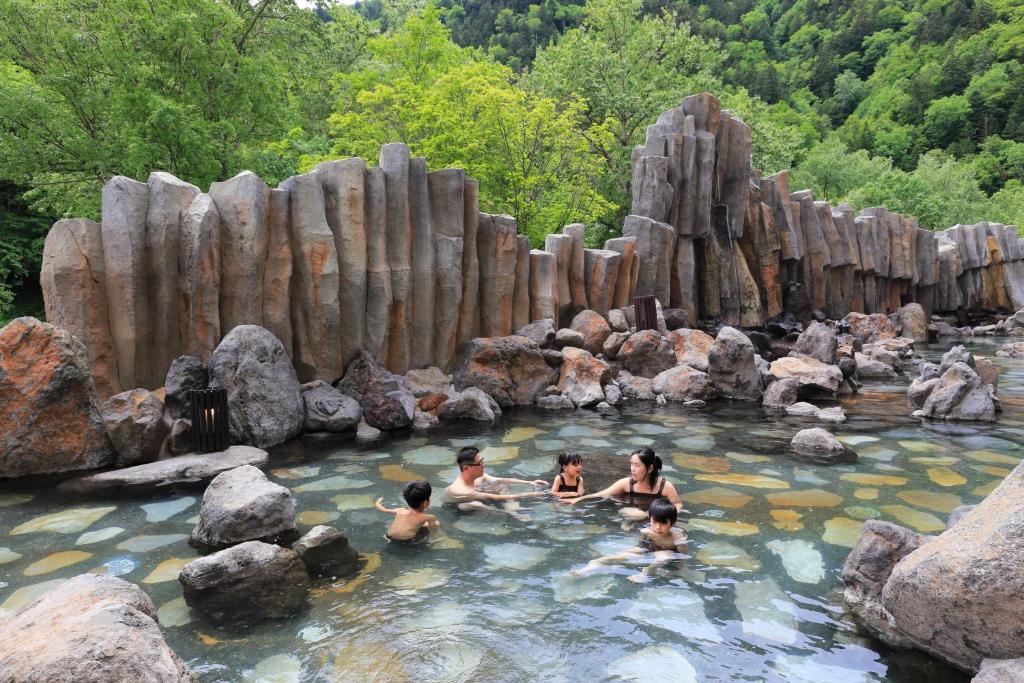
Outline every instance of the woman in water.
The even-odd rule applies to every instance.
[[[568,498],[577,497],[583,494],[584,490],[582,476],[582,458],[577,452],[567,451],[558,456],[559,473],[552,484],[551,493],[555,496],[561,498]]]
[[[625,497],[630,507],[622,510],[620,514],[630,519],[647,519],[647,513],[635,508],[637,504],[647,503],[659,497],[667,498],[678,510],[682,510],[682,504],[674,485],[659,475],[662,465],[662,461],[649,446],[637,448],[630,456],[630,468],[631,476],[617,481],[602,491],[568,500],[571,505],[590,499],[613,497]]]

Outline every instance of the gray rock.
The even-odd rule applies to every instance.
[[[612,332],[603,343],[602,350],[605,356],[612,359],[616,359],[621,348],[630,335],[625,332]]]
[[[678,329],[669,333],[667,337],[673,347],[677,364],[685,364],[703,372],[708,372],[708,355],[714,343],[715,339],[700,330],[690,329]]]
[[[765,408],[775,409],[784,408],[791,405],[797,401],[799,384],[795,378],[787,377],[770,383],[765,390],[763,397],[762,403]]]
[[[371,426],[364,420],[361,421],[357,427],[356,434],[357,442],[371,442],[380,438],[382,434],[381,430]]]
[[[717,392],[708,375],[687,365],[680,365],[662,372],[652,380],[652,389],[656,396],[663,396],[666,400],[676,402],[685,402],[693,400],[705,400],[717,396]]]
[[[947,520],[947,529],[953,526],[976,507],[976,505],[961,505],[951,511]]]
[[[923,381],[938,378],[942,374],[938,365],[933,363],[922,363],[919,369],[919,379]]]
[[[172,420],[186,418],[190,418],[190,391],[206,389],[208,382],[208,366],[199,359],[193,356],[179,356],[172,361],[164,382],[165,393],[164,408]]]
[[[846,416],[845,412],[842,408],[837,406],[831,408],[821,409],[811,404],[804,402],[799,402],[786,406],[785,410],[788,415],[808,418],[825,422],[834,423],[841,423],[846,421]]]
[[[449,396],[455,393],[451,375],[446,374],[437,367],[428,367],[426,368],[409,370],[406,374],[405,378],[413,394],[417,399],[430,394],[441,393]]]
[[[925,381],[920,378],[914,380],[908,388],[907,395],[913,405],[918,408],[922,408],[935,387],[940,383],[940,378],[934,377]]]
[[[462,420],[473,420],[487,422],[494,422],[501,413],[501,409],[493,399],[477,387],[470,387],[457,394],[439,406],[437,416],[441,421]]]
[[[1024,358],[1024,342],[1012,342],[1010,343],[1003,344],[999,351],[995,352],[998,357],[1012,358]]]
[[[1024,657],[1014,659],[984,659],[981,663],[978,674],[971,679],[971,683],[1020,683],[1024,678]]]
[[[414,416],[413,425],[413,430],[419,432],[427,431],[439,423],[439,419],[433,414],[417,409]],[[373,428],[367,426],[368,430]]]
[[[622,401],[623,397],[619,388],[614,382],[610,382],[604,386],[604,390],[605,402],[612,406],[617,406]]]
[[[595,358],[586,350],[568,347],[563,350],[564,361],[561,366],[558,386],[562,393],[578,407],[587,407],[605,400],[603,387],[611,378],[611,368],[605,363]]]
[[[656,330],[645,330],[631,335],[623,344],[619,350],[617,358],[629,372],[640,377],[651,378],[677,364],[676,355],[673,345]]]
[[[893,367],[881,361],[873,359],[861,353],[855,353],[854,357],[856,362],[858,377],[862,379],[874,379],[895,378],[897,374]]]
[[[622,310],[617,308],[609,311],[608,316],[608,321],[612,330],[616,332],[622,332],[624,333],[629,331],[629,325],[626,317]]]
[[[190,452],[193,445],[191,422],[185,419],[180,419],[174,421],[171,425],[169,434],[166,442],[168,452],[173,455],[182,455]]]
[[[264,328],[253,325],[238,325],[227,334],[213,353],[210,363],[210,388],[227,388],[231,439],[244,444],[264,448],[279,444],[301,433],[304,422],[304,405],[297,376],[281,342]]]
[[[332,578],[342,577],[358,571],[359,553],[350,546],[347,538],[338,530],[330,526],[318,525],[313,528],[292,545],[292,549],[299,555],[310,576]]]
[[[216,623],[244,627],[266,619],[278,619],[290,617],[304,608],[310,583],[305,567],[298,554],[293,550],[257,541],[249,541],[192,561],[183,568],[179,576],[186,603]]]
[[[893,569],[899,561],[928,541],[929,537],[920,535],[904,527],[886,521],[871,519],[864,524],[857,542],[844,563],[840,576],[845,584],[844,598],[859,623],[873,635],[893,646],[907,647],[912,644],[897,630],[893,617],[882,604],[882,591]]]
[[[988,358],[983,358],[979,357],[975,359],[975,364],[974,368],[984,385],[991,385],[994,389],[998,389],[999,370],[998,366]]]
[[[944,532],[897,564],[883,589],[882,603],[892,616],[898,630],[917,647],[958,667],[970,671],[977,670],[983,658],[1010,659],[1024,652],[1024,634],[1019,616],[1024,612],[1024,575],[1019,570],[1024,559],[1024,467],[1018,466],[973,511]]]
[[[583,334],[575,330],[564,328],[557,331],[554,343],[557,348],[562,349],[569,347],[578,348],[583,348],[585,344],[585,339]]]
[[[542,396],[537,401],[538,408],[549,410],[574,410],[575,407],[572,401],[566,397],[561,395],[555,396]]]
[[[548,318],[532,322],[516,331],[514,335],[528,338],[534,342],[538,347],[543,348],[551,346],[555,340],[556,330],[553,319]]]
[[[672,331],[690,327],[690,321],[687,313],[684,309],[676,308],[671,308],[664,310],[665,324],[668,331]]]
[[[793,379],[798,383],[800,394],[813,393],[828,394],[834,395],[838,390],[843,378],[842,372],[837,366],[825,364],[817,360],[806,356],[792,355],[785,357],[779,358],[772,362],[770,368],[771,375],[777,380],[789,378]]]
[[[975,366],[975,360],[973,355],[963,345],[959,345],[953,347],[942,356],[939,371],[940,375],[944,374],[948,369],[958,362],[964,363],[974,370]]]
[[[461,346],[457,354],[453,375],[456,389],[460,391],[471,386],[478,387],[494,399],[502,407],[533,404],[544,389],[554,383],[557,372],[549,366],[537,345],[525,337],[512,336],[508,337],[476,338]]]
[[[762,393],[760,375],[755,364],[753,345],[747,337],[733,327],[723,327],[719,332],[708,354],[709,375],[715,387],[726,397],[744,400],[759,400]]]
[[[634,400],[640,400],[651,401],[655,400],[655,395],[653,389],[653,379],[633,375],[626,371],[622,371],[619,375],[617,379],[621,391],[624,397]]]
[[[233,446],[224,451],[202,454],[185,455],[127,468],[95,474],[79,476],[61,483],[57,490],[70,493],[139,492],[156,491],[172,487],[202,486],[224,472],[244,466],[263,467],[268,461],[267,451],[247,446]]]
[[[409,383],[404,377],[390,373],[381,362],[364,350],[350,365],[343,379],[336,385],[340,391],[358,400],[366,423],[375,428],[385,430],[401,429],[412,424],[416,402]]]
[[[287,488],[270,482],[261,470],[248,464],[220,474],[214,478],[204,494],[197,525],[192,533],[192,541],[205,546],[222,547],[253,540],[278,538],[293,533],[296,527],[294,503],[291,493]]]
[[[826,463],[841,462],[850,462],[856,460],[856,454],[850,449],[837,440],[831,433],[824,429],[818,427],[802,430],[795,435],[791,442],[791,447],[796,453],[813,458],[818,461]]]
[[[602,401],[596,405],[595,408],[598,412],[605,413],[617,413],[618,411],[611,405],[605,401]]]
[[[928,342],[928,321],[926,313],[919,303],[911,303],[902,307],[891,315],[895,324],[896,332],[917,342]]]
[[[835,364],[838,344],[834,329],[823,323],[814,321],[798,337],[794,350],[798,353],[814,358],[826,364]]]
[[[355,428],[362,417],[362,409],[356,400],[321,380],[315,381],[302,385],[302,393],[305,409],[305,430],[312,432],[320,431],[341,432]]]
[[[117,465],[122,466],[129,466],[156,460],[169,429],[163,418],[164,404],[156,395],[146,389],[136,389],[115,395],[105,401],[101,409],[105,428],[117,455]]]
[[[555,368],[560,367],[564,359],[562,353],[554,349],[542,349],[541,352],[544,359],[548,366]]]
[[[4,682],[47,683],[107,683],[113,681],[131,681],[135,683],[191,683],[194,679],[186,664],[168,647],[157,623],[157,610],[149,596],[137,586],[115,577],[89,574],[82,574],[61,583],[27,606],[0,620],[0,671]]]
[[[964,362],[956,362],[941,376],[929,394],[921,409],[924,416],[933,419],[975,421],[995,421],[995,405],[990,391],[981,381],[979,375]]]
[[[791,416],[817,418],[819,409],[813,405],[805,402],[797,402],[785,407],[786,414]]]

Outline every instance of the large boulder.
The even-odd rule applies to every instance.
[[[209,374],[208,366],[199,359],[193,356],[180,356],[173,360],[165,378],[164,386],[165,390],[164,407],[171,419],[190,418],[190,391],[204,389],[208,386]]]
[[[270,482],[262,471],[250,465],[245,465],[221,474],[214,478],[204,493],[197,524],[192,533],[192,541],[199,545],[213,547],[224,547],[251,540],[280,538],[291,534],[296,530],[294,501],[288,488]]]
[[[533,404],[546,387],[554,383],[558,371],[550,368],[536,343],[525,337],[509,336],[505,337],[475,338],[460,347],[455,360],[453,376],[456,390],[460,391],[473,386],[479,387],[502,407]]]
[[[107,466],[114,462],[115,454],[103,425],[94,383],[90,374],[89,359],[84,345],[68,332],[30,317],[14,319],[0,331],[0,426],[0,478],[91,469]]]
[[[782,409],[797,402],[799,385],[796,379],[789,377],[773,381],[765,389],[762,401],[762,405],[766,408],[773,409]]]
[[[611,368],[604,362],[596,358],[584,349],[564,348],[563,357],[558,384],[558,389],[578,407],[587,407],[603,401],[605,397],[603,387],[611,378]]]
[[[718,334],[708,356],[710,378],[716,388],[726,397],[745,400],[756,400],[761,398],[762,392],[760,377],[754,358],[755,354],[753,345],[748,338],[733,327],[723,327]]]
[[[877,360],[859,352],[855,352],[854,357],[856,364],[856,371],[859,378],[864,379],[874,379],[895,378],[897,373],[894,367],[882,361]]]
[[[501,413],[500,405],[478,387],[469,387],[441,404],[437,411],[437,417],[441,420],[447,421],[458,420],[473,420],[485,422],[494,422]]]
[[[556,348],[561,349],[568,347],[579,348],[583,348],[585,341],[584,335],[578,331],[567,328],[562,328],[556,332],[555,340],[554,344]]]
[[[0,622],[0,679],[6,683],[109,683],[113,681],[130,681],[134,683],[191,683],[194,679],[187,666],[168,646],[157,623],[157,610],[149,596],[138,587],[119,578],[104,575],[82,574],[60,584],[35,601]]]
[[[1024,630],[1020,617],[1024,612],[1024,574],[1019,570],[1024,563],[1024,465],[1019,465],[973,510],[936,538],[907,556],[895,566],[883,590],[882,604],[892,616],[898,630],[916,646],[965,670],[975,671],[984,658],[1010,659],[1024,656]]]
[[[794,351],[800,354],[811,357],[825,364],[835,364],[838,345],[835,330],[824,323],[814,321],[800,334],[794,347]]]
[[[770,366],[770,374],[776,381],[789,378],[794,380],[798,383],[800,395],[811,395],[817,393],[834,395],[838,390],[843,380],[842,372],[837,366],[825,364],[818,360],[807,356],[792,355],[774,360]]]
[[[942,356],[941,362],[939,368],[939,375],[943,374],[956,363],[963,363],[974,369],[976,365],[974,355],[962,345],[958,345],[953,347]]]
[[[653,379],[652,386],[653,394],[664,396],[667,401],[678,402],[685,402],[695,400],[708,400],[718,395],[709,375],[688,365],[680,365],[662,372]]]
[[[94,474],[83,475],[63,482],[57,487],[61,492],[76,493],[127,492],[151,492],[174,487],[204,486],[223,472],[247,465],[259,468],[267,464],[269,457],[266,451],[252,447],[239,445],[230,447],[224,451],[202,454],[190,454],[126,468]]]
[[[797,402],[785,407],[785,411],[787,415],[821,421],[831,423],[841,423],[846,421],[846,414],[842,407],[837,406],[823,409],[806,402]]]
[[[213,352],[210,362],[210,388],[226,388],[228,397],[230,432],[234,441],[248,445],[265,448],[282,443],[301,433],[304,423],[304,405],[301,393],[301,387],[290,359],[281,342],[267,330],[255,325],[239,325],[228,333]]]
[[[1024,342],[1012,342],[1010,343],[1003,344],[999,351],[995,352],[998,357],[1012,358],[1024,358]]]
[[[895,565],[905,557],[930,539],[906,528],[887,521],[872,519],[865,522],[856,544],[843,565],[841,577],[845,585],[844,599],[861,625],[874,635],[892,646],[908,647],[912,644],[897,630],[892,616],[882,604],[882,591]]]
[[[117,455],[117,466],[128,466],[155,461],[159,455],[161,447],[169,432],[169,427],[163,418],[164,404],[155,394],[145,389],[135,389],[114,395],[104,402],[101,411],[105,428]]]
[[[439,368],[433,367],[408,370],[405,377],[414,396],[418,399],[431,394],[442,394],[451,395],[455,393],[451,375],[445,373]]]
[[[869,343],[884,339],[890,339],[896,336],[893,326],[888,317],[882,314],[874,314],[868,315],[860,313],[851,312],[842,319],[850,325],[850,331],[852,335],[859,338],[865,343]]]
[[[995,405],[990,387],[983,384],[978,374],[964,362],[956,362],[941,376],[928,395],[921,409],[914,414],[932,419],[975,421],[995,421]]]
[[[629,337],[629,333],[623,332],[612,332],[605,341],[602,346],[602,351],[606,357],[613,359],[617,358],[622,346]]]
[[[532,322],[516,331],[514,335],[528,338],[534,342],[538,347],[543,348],[551,346],[554,342],[556,334],[556,328],[554,324],[554,320],[550,318],[546,318]]]
[[[594,355],[602,352],[604,342],[612,331],[604,317],[600,314],[592,310],[586,309],[575,315],[570,324],[570,328],[582,334],[584,340],[583,348]]]
[[[338,382],[337,387],[340,391],[358,400],[366,423],[375,428],[383,430],[400,429],[411,425],[415,414],[416,400],[409,382],[406,378],[389,372],[379,360],[368,352],[362,351],[359,355],[349,366],[343,379]]]
[[[917,303],[911,303],[902,307],[893,313],[891,317],[895,323],[895,331],[904,337],[912,339],[916,342],[928,342],[928,317],[921,305]]]
[[[694,329],[678,329],[668,333],[667,337],[673,347],[677,364],[684,364],[702,372],[708,372],[708,356],[715,339],[702,331]]]
[[[1006,659],[1008,660],[986,659],[982,661],[977,675],[971,679],[971,683],[1019,683],[1024,680],[1024,658]]]
[[[362,409],[355,399],[321,380],[316,380],[301,386],[305,412],[304,426],[306,431],[313,432],[321,431],[334,432],[342,432],[356,428],[362,417]]]
[[[337,578],[353,573],[358,570],[359,554],[350,546],[346,537],[338,530],[330,526],[318,525],[313,528],[292,545],[292,549],[299,555],[309,574],[316,577]]]
[[[640,377],[651,378],[677,364],[674,346],[656,330],[645,330],[633,334],[623,343],[618,352],[617,358],[625,369],[631,373]]]
[[[651,401],[655,400],[655,395],[653,389],[653,379],[644,377],[636,376],[626,371],[621,371],[618,376],[617,379],[621,393],[626,398],[634,400],[640,400]]]
[[[791,441],[791,448],[798,454],[817,462],[825,464],[851,462],[856,460],[856,454],[850,449],[836,439],[834,435],[822,428],[803,429],[795,435]]]
[[[194,560],[186,565],[179,574],[186,603],[201,612],[215,623],[236,626],[247,626],[265,619],[286,618],[299,612],[305,605],[310,584],[306,569],[298,553],[293,550],[257,541],[249,541]]]
[[[917,408],[922,408],[927,401],[933,390],[940,382],[940,378],[936,377],[929,379],[923,379],[920,377],[913,380],[908,388],[907,395],[913,405]]]

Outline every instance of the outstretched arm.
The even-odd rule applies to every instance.
[[[380,497],[375,500],[375,505],[376,509],[382,512],[393,514],[397,514],[398,509],[389,509],[385,507],[382,502],[384,498]]]
[[[490,480],[497,483],[504,484],[519,484],[539,486],[548,486],[548,482],[543,480],[537,480],[529,481],[513,478],[492,477]]]
[[[635,559],[640,555],[644,554],[644,550],[638,547],[634,547],[617,554],[600,557],[590,561],[584,568],[570,572],[574,575],[582,575],[591,572],[604,565],[629,561]]]
[[[617,495],[621,495],[625,493],[628,486],[628,479],[622,479],[603,490],[595,493],[577,497],[569,501],[569,504],[574,505],[582,501],[601,498],[605,498]]]

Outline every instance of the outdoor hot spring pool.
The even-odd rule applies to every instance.
[[[993,358],[1002,370],[999,385],[1004,408],[997,425],[921,424],[909,417],[904,381],[869,383],[858,396],[840,401],[850,419],[833,430],[861,456],[854,466],[815,466],[789,458],[785,446],[804,421],[765,415],[759,406],[722,402],[701,411],[632,403],[615,418],[588,412],[546,414],[527,409],[508,411],[494,427],[447,424],[428,436],[404,435],[358,446],[350,437],[301,440],[272,450],[269,476],[294,492],[301,532],[319,523],[337,526],[363,555],[364,568],[356,578],[317,584],[305,614],[236,633],[207,622],[184,606],[178,570],[198,553],[186,542],[198,515],[200,494],[190,492],[143,498],[68,499],[55,493],[51,484],[7,482],[0,489],[0,616],[25,604],[57,581],[85,571],[109,573],[141,585],[155,601],[166,639],[202,681],[596,681],[609,680],[966,681],[969,677],[917,651],[898,651],[859,635],[843,609],[839,571],[865,518],[885,518],[926,533],[940,532],[954,506],[979,502],[1022,457],[1019,445],[1024,434],[1024,362],[995,358],[996,343],[975,343],[972,352]],[[614,501],[586,502],[576,509],[541,498],[522,502],[528,523],[497,514],[460,514],[434,505],[450,540],[431,548],[394,547],[382,538],[389,517],[372,509],[378,495],[391,507],[401,505],[402,482],[419,477],[431,481],[437,494],[455,474],[454,451],[469,443],[482,447],[490,474],[551,480],[557,453],[568,448],[585,453],[584,477],[589,493],[628,473],[626,454],[639,445],[655,448],[688,508],[689,552],[642,584],[627,580],[640,566],[610,566],[579,579],[568,574],[590,559],[634,545],[638,527],[625,524]],[[924,347],[921,355],[936,360],[949,345]],[[48,514],[47,531],[34,530]]]

